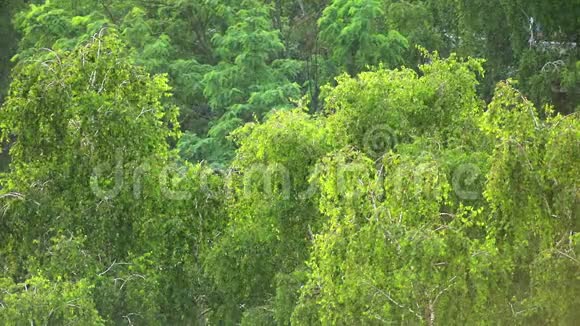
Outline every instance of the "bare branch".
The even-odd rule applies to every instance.
[[[129,263],[117,263],[115,259],[114,262],[104,271],[98,274],[98,276],[101,276],[105,274],[111,270],[114,267],[118,265],[132,265]]]
[[[20,193],[15,192],[11,192],[3,195],[0,195],[0,199],[6,198],[10,197],[22,200],[26,199],[25,198],[25,196]]]

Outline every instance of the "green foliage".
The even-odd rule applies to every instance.
[[[572,162],[579,157],[578,136],[578,121],[576,115],[565,117],[552,115],[550,108],[546,107],[547,120],[540,120],[538,110],[507,82],[499,85],[494,99],[484,117],[484,128],[497,142],[493,155],[493,163],[488,178],[485,194],[496,220],[494,235],[504,242],[503,247],[510,253],[514,270],[514,296],[522,296],[524,316],[532,320],[542,319],[558,323],[568,323],[576,317],[575,313],[568,303],[574,305],[578,298],[573,293],[578,291],[571,275],[578,272],[578,261],[571,254],[574,250],[578,226],[576,185],[578,181],[577,166]],[[549,303],[543,300],[548,297],[554,298],[554,291],[558,291],[559,300]],[[548,284],[561,284],[564,288],[553,288]],[[537,311],[533,308],[537,306],[542,308]]]
[[[14,57],[19,60],[25,60],[36,55],[36,52],[43,48],[51,48],[57,50],[70,50],[80,43],[87,41],[89,37],[96,33],[106,24],[106,20],[101,14],[84,11],[74,11],[69,8],[63,7],[61,1],[49,1],[40,5],[31,4],[29,10],[21,13],[16,16],[15,21],[16,26],[23,34],[20,44],[20,52]]]
[[[203,166],[185,166],[187,173],[181,178],[177,166],[169,161],[168,140],[178,135],[177,109],[166,103],[169,89],[165,75],[150,76],[142,68],[132,65],[129,54],[112,29],[107,34],[70,52],[54,52],[52,60],[45,62],[19,63],[10,94],[2,109],[2,137],[15,139],[10,152],[15,163],[2,179],[2,199],[5,203],[0,260],[5,262],[2,277],[16,279],[38,272],[47,277],[40,285],[51,290],[53,281],[55,297],[63,293],[67,301],[78,291],[92,299],[81,305],[79,316],[72,309],[63,319],[81,318],[96,309],[103,320],[119,323],[125,320],[171,322],[196,319],[206,303],[199,299],[208,287],[200,276],[200,251],[210,245],[221,224],[221,181]],[[167,201],[181,198],[183,192],[192,200],[175,205]],[[31,318],[45,318],[44,311],[33,311]],[[49,309],[57,309],[62,303],[49,301]],[[69,234],[80,241],[67,240],[58,234]],[[195,289],[184,285],[195,279]],[[205,209],[206,205],[216,205],[216,209]],[[92,322],[100,319],[90,317]]]
[[[142,0],[0,1],[1,73],[0,143],[8,168],[0,176],[0,324],[170,325],[525,324],[573,325],[580,317],[579,211],[580,127],[578,120],[578,37],[574,1],[345,0],[321,1]]]
[[[320,212],[328,218],[315,240],[309,262],[310,272],[291,320],[296,324],[407,323],[433,324],[440,320],[454,324],[546,321],[567,324],[577,316],[569,302],[575,302],[574,274],[578,272],[574,241],[577,228],[575,183],[577,179],[574,169],[567,173],[568,181],[556,181],[550,165],[556,162],[549,134],[566,148],[565,160],[574,160],[577,155],[578,122],[575,116],[541,119],[533,105],[509,86],[499,84],[494,99],[481,119],[474,89],[476,82],[473,74],[471,84],[459,93],[470,97],[454,102],[444,102],[443,108],[455,110],[455,119],[448,119],[447,128],[458,128],[462,132],[417,134],[413,137],[400,137],[397,147],[384,149],[387,154],[375,161],[348,146],[322,160],[322,169],[315,179],[321,187]],[[331,124],[346,111],[363,107],[370,113],[376,104],[373,95],[391,80],[399,80],[405,77],[383,78],[384,71],[362,74],[360,81],[344,79],[328,98],[334,101],[329,107],[337,110],[328,119]],[[464,69],[473,66],[473,62],[457,63],[451,58],[427,67],[431,74],[443,76],[449,81],[459,74],[445,74],[446,69],[458,65]],[[388,107],[398,114],[394,121],[409,121],[409,126],[421,126],[421,116],[405,114],[406,105]],[[371,104],[351,104],[364,89]],[[397,92],[387,96],[375,95],[377,99],[398,100]],[[347,145],[355,144],[361,137],[343,138]],[[416,77],[407,73],[408,82],[401,85],[412,85]],[[381,119],[379,113],[371,113],[376,122],[393,120]],[[342,121],[366,121],[358,115]],[[550,281],[562,286],[548,290]],[[413,94],[423,94],[418,87]],[[377,77],[376,85],[368,82]],[[557,290],[562,297],[555,300]],[[446,125],[438,124],[443,131]]]
[[[77,282],[50,281],[41,276],[35,276],[19,284],[14,284],[11,279],[0,278],[0,288],[2,292],[0,299],[1,306],[0,321],[5,325],[37,324],[61,324],[65,323],[75,325],[104,325],[104,321],[100,317],[91,298],[93,286],[83,279]]]
[[[351,144],[376,159],[401,142],[405,142],[417,136],[427,136],[435,137],[446,142],[458,137],[468,129],[474,129],[473,117],[481,113],[482,102],[476,97],[475,88],[478,84],[477,75],[482,73],[481,60],[469,59],[464,62],[453,56],[445,60],[440,60],[435,53],[431,57],[432,63],[420,66],[421,76],[410,69],[391,70],[379,69],[374,72],[363,72],[356,79],[343,76],[337,79],[338,85],[334,88],[327,88],[326,101],[326,110],[332,114],[328,119],[329,127],[335,134],[335,138],[340,147]]]
[[[518,79],[522,81],[520,86],[522,90],[530,94],[529,98],[537,104],[546,103],[552,103],[557,106],[558,110],[563,113],[570,113],[578,111],[578,95],[580,94],[579,67],[577,59],[578,51],[567,51],[569,52],[536,50],[531,49],[524,52],[520,63]]]
[[[308,183],[308,177],[313,170],[316,160],[328,150],[325,133],[320,122],[298,109],[291,111],[282,110],[274,113],[262,124],[249,124],[235,133],[240,146],[232,166],[237,173],[231,176],[231,200],[227,203],[230,219],[225,233],[209,253],[206,263],[206,271],[214,281],[224,300],[222,311],[237,313],[241,306],[247,319],[263,313],[262,308],[252,312],[244,311],[249,308],[270,305],[269,298],[276,296],[276,278],[279,273],[289,274],[302,265],[308,253],[308,234],[317,228],[318,223],[313,191]],[[232,274],[231,270],[238,270],[237,276]]]
[[[327,44],[334,60],[339,66],[343,66],[348,73],[353,75],[360,71],[367,65],[376,65],[380,63],[384,63],[389,66],[395,66],[403,61],[403,54],[408,45],[407,39],[394,30],[390,30],[385,24],[385,12],[381,2],[377,0],[334,0],[325,9],[319,21],[321,39]]]
[[[418,51],[417,46],[423,47],[431,51],[439,50],[444,51],[448,50],[448,46],[444,42],[444,36],[442,32],[435,23],[435,19],[428,2],[421,1],[405,2],[394,2],[388,1],[388,6],[385,12],[390,28],[399,31],[408,41],[409,45],[404,62],[412,67],[421,62],[421,51]]]
[[[213,110],[222,113],[208,131],[212,140],[190,145],[202,151],[209,147],[212,153],[204,157],[224,157],[219,154],[212,154],[216,151],[227,154],[222,161],[228,161],[233,151],[233,145],[226,138],[232,131],[256,117],[261,118],[270,110],[290,107],[290,98],[298,98],[300,94],[299,86],[289,80],[295,77],[301,67],[298,61],[276,58],[285,48],[279,37],[279,32],[274,30],[268,16],[268,8],[256,1],[244,1],[241,5],[242,9],[238,12],[236,22],[229,27],[223,35],[217,34],[213,36],[216,51],[221,61],[216,67],[205,75],[203,80],[204,94]]]
[[[9,152],[14,162],[9,175],[1,181],[6,191],[26,194],[30,199],[14,202],[15,210],[28,216],[26,222],[14,216],[7,221],[9,238],[29,237],[33,239],[43,238],[46,230],[74,227],[71,232],[80,231],[90,237],[93,249],[109,250],[112,243],[121,251],[134,240],[120,233],[109,233],[110,227],[128,231],[138,216],[126,216],[120,208],[130,209],[132,205],[126,196],[115,205],[109,201],[133,180],[133,175],[123,175],[122,170],[135,168],[145,160],[163,160],[168,154],[166,139],[177,135],[176,108],[162,104],[170,89],[164,76],[151,77],[141,69],[131,65],[123,47],[112,30],[111,33],[88,44],[77,47],[74,52],[53,53],[50,61],[22,63],[17,67],[10,93],[1,112],[2,140],[16,139]],[[27,223],[35,223],[39,227],[35,232],[27,232]],[[112,216],[107,219],[94,218],[92,214]],[[103,175],[111,165],[115,166],[110,175]],[[53,214],[61,217],[54,221],[49,217]],[[93,206],[102,200],[104,205]]]

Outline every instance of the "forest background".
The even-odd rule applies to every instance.
[[[579,79],[580,5],[579,0],[271,0],[67,0],[0,0],[0,196],[0,325],[84,325],[188,325],[505,324],[572,325],[580,319],[580,230],[578,181],[580,177]]]

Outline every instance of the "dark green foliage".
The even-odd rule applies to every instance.
[[[325,10],[319,22],[321,39],[326,43],[335,63],[345,68],[348,73],[353,75],[360,71],[367,65],[376,65],[383,62],[390,66],[396,66],[404,60],[402,56],[408,44],[406,39],[395,30],[390,30],[385,23],[386,17],[382,2],[378,0],[334,0]]]
[[[301,67],[299,62],[288,59],[277,59],[285,48],[279,37],[279,32],[274,29],[269,19],[267,7],[256,1],[242,1],[235,22],[222,35],[216,34],[212,39],[221,62],[203,77],[202,83],[204,87],[204,93],[212,109],[220,117],[209,126],[208,139],[187,138],[196,142],[183,144],[184,147],[192,147],[192,159],[209,159],[214,162],[229,162],[233,153],[233,144],[226,138],[231,132],[252,119],[261,118],[271,109],[289,108],[291,98],[300,98],[300,90],[298,85],[289,81],[296,76]]]

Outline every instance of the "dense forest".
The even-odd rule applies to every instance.
[[[580,315],[580,0],[0,0],[0,325],[578,325]]]

